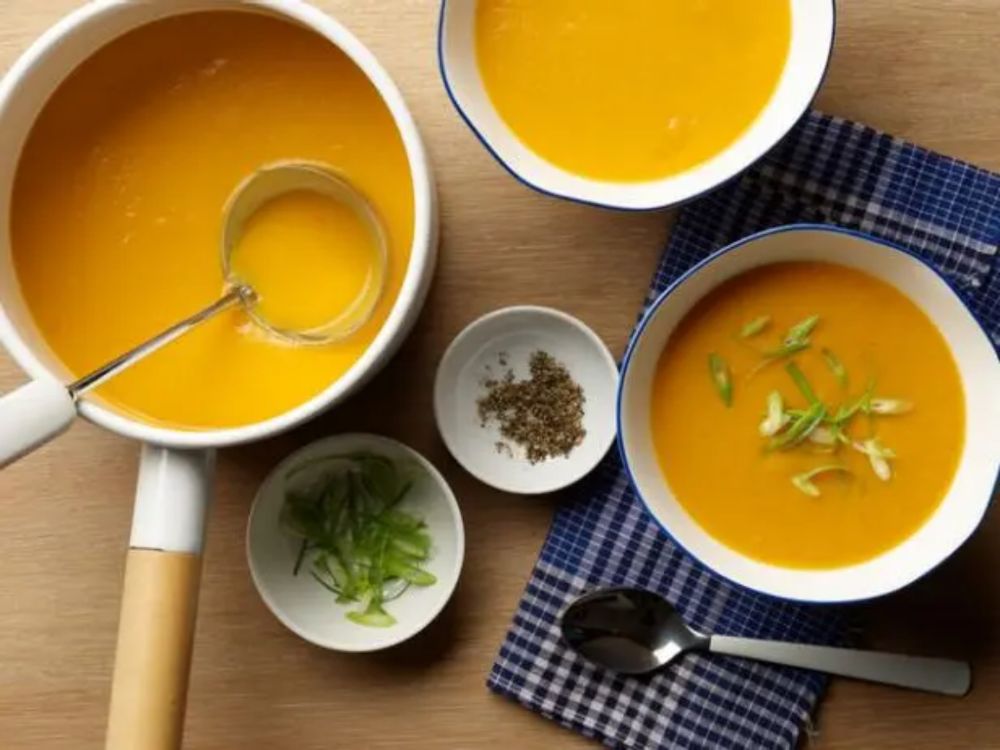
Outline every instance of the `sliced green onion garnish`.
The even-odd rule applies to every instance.
[[[381,605],[371,602],[367,608],[360,612],[354,611],[347,613],[347,618],[358,624],[371,627],[389,627],[397,623],[395,618],[384,610]]]
[[[834,446],[838,441],[837,436],[832,428],[824,426],[818,426],[809,434],[808,439],[813,443],[824,446]]]
[[[824,473],[833,472],[841,472],[851,474],[848,468],[838,465],[825,465],[816,468],[810,471],[798,474],[792,477],[791,481],[793,485],[805,494],[813,497],[817,497],[821,494],[819,489],[812,480],[817,476]]]
[[[896,457],[895,452],[884,446],[878,438],[872,438],[864,441],[852,443],[852,447],[868,456],[873,471],[880,480],[887,481],[891,478],[892,471],[888,460]]]
[[[759,433],[765,437],[770,437],[778,433],[792,418],[784,412],[782,400],[780,393],[776,391],[772,391],[767,398],[767,412],[765,417],[759,426]]]
[[[357,609],[346,614],[350,620],[362,625],[388,627],[396,621],[383,607],[384,603],[401,595],[410,585],[429,586],[436,582],[436,577],[422,567],[430,555],[431,541],[423,521],[397,507],[412,487],[412,479],[392,459],[369,453],[358,453],[352,455],[327,457],[307,463],[316,475],[309,481],[303,480],[304,466],[295,469],[284,478],[289,485],[280,517],[285,531],[303,540],[293,573],[297,574],[304,557],[311,557],[311,576],[336,596],[339,603],[356,603]]]
[[[848,383],[847,371],[840,359],[828,348],[822,348],[821,353],[827,365],[841,386],[846,388]]]
[[[871,398],[868,404],[868,411],[873,414],[882,415],[897,415],[906,413],[913,410],[913,404],[908,401],[896,399],[878,398]]]
[[[741,327],[739,334],[739,338],[749,338],[755,336],[763,331],[770,324],[771,318],[767,315],[762,315],[753,319]]]
[[[820,403],[815,401],[803,415],[791,423],[787,430],[772,439],[769,444],[770,449],[786,449],[796,445],[807,437],[822,421],[825,415],[825,407]]]
[[[715,353],[709,355],[708,361],[711,378],[720,397],[726,406],[731,406],[733,389],[732,380],[728,366],[721,356]]]
[[[811,404],[818,403],[819,400],[804,374],[795,362],[788,362],[785,367],[786,371],[805,398]]]
[[[818,315],[811,315],[791,327],[787,333],[784,342],[787,345],[793,344],[797,342],[807,342],[808,337],[815,328],[820,319]]]
[[[811,344],[807,341],[795,341],[797,342],[785,343],[778,347],[764,352],[764,356],[768,361],[772,361],[790,356],[809,348]]]
[[[870,409],[870,405],[875,383],[874,378],[869,380],[864,393],[857,399],[849,405],[840,407],[834,418],[837,423],[842,424],[854,416],[857,412],[868,413]]]

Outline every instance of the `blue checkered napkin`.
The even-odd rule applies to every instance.
[[[615,748],[703,748],[707,750],[793,748],[825,684],[821,675],[733,659],[693,655],[651,678],[620,678],[594,669],[570,653],[559,640],[557,616],[571,598],[596,586],[625,584],[660,591],[676,604],[693,625],[710,632],[837,644],[846,628],[836,609],[795,605],[739,589],[710,573],[672,543],[646,514],[628,482],[617,457],[611,455],[573,501],[560,508],[489,679],[489,687],[562,724]],[[812,113],[765,159],[734,182],[683,209],[650,291],[650,300],[694,263],[730,242],[767,227],[796,222],[820,222],[854,228],[911,248],[935,264],[961,289],[1000,346],[1000,271],[993,273],[1000,236],[1000,177],[851,122]]]

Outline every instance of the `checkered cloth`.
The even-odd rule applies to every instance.
[[[842,641],[847,626],[836,609],[786,603],[735,587],[703,568],[670,540],[645,513],[616,456],[610,456],[573,501],[560,508],[489,678],[488,687],[562,724],[615,748],[662,748],[749,749],[793,748],[823,689],[825,679],[818,674],[740,660],[692,655],[650,678],[622,678],[595,669],[571,653],[560,641],[556,617],[572,598],[599,585],[630,585],[658,591],[674,602],[695,627],[716,633],[834,644]],[[916,147],[901,140],[848,121],[811,112],[765,159],[732,183],[683,209],[650,289],[650,301],[690,266],[726,244],[767,227],[797,222],[828,223],[860,230],[912,249],[941,269],[964,295],[1000,347],[1000,271],[993,273],[1000,236],[1000,176]]]

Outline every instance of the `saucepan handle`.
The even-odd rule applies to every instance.
[[[181,747],[188,681],[196,618],[205,520],[210,498],[210,485],[213,454],[205,451],[178,451],[155,446],[143,446],[130,546],[126,566],[106,742],[106,750],[175,750]]]
[[[76,415],[75,403],[66,386],[54,379],[44,378],[29,383],[12,392],[0,397],[0,469],[50,440],[67,429]]]

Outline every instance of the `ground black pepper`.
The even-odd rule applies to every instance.
[[[487,393],[477,401],[479,416],[483,427],[492,421],[497,421],[502,436],[524,448],[528,459],[533,464],[557,456],[566,456],[583,441],[586,433],[582,425],[585,397],[582,387],[573,380],[565,366],[545,351],[534,351],[529,360],[530,378],[518,381],[510,369],[500,379],[489,377],[483,381]],[[510,452],[510,447],[501,442],[496,444],[498,452]],[[501,365],[506,366],[509,355],[502,353],[499,358]]]

